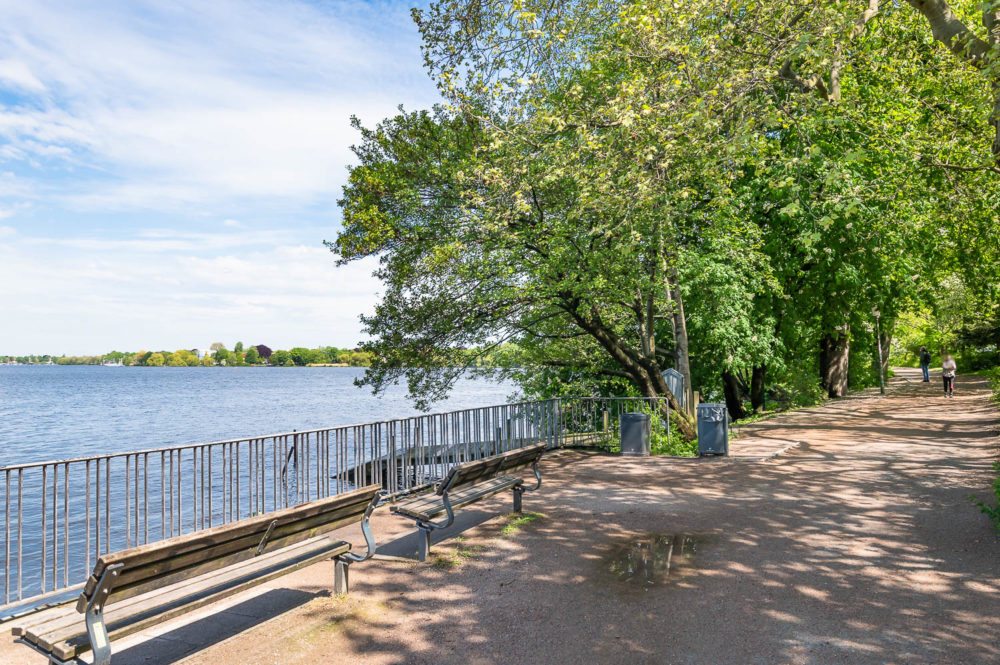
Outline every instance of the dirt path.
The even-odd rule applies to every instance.
[[[967,497],[973,491],[985,497],[991,479],[990,464],[996,456],[998,416],[982,379],[960,377],[952,401],[938,396],[939,384],[897,381],[890,396],[841,401],[745,428],[740,441],[800,440],[805,443],[767,462],[684,462],[660,458],[627,459],[565,451],[546,459],[543,490],[525,497],[525,508],[545,515],[513,533],[502,535],[504,499],[466,514],[480,524],[435,546],[437,566],[371,561],[352,570],[352,594],[344,600],[325,596],[333,571],[326,563],[289,578],[294,586],[235,601],[233,608],[124,651],[116,663],[255,664],[548,664],[848,665],[853,664],[946,665],[1000,663],[1000,539]],[[636,541],[673,545],[670,576],[665,583],[636,585],[623,582],[612,572],[612,558]],[[374,526],[387,552],[400,554],[412,546],[404,521],[385,515]],[[229,634],[230,639],[193,653],[181,643],[211,642]],[[666,560],[659,559],[653,572],[662,575]],[[267,615],[272,619],[245,630]]]

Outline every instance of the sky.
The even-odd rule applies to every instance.
[[[115,350],[204,348],[213,342],[263,344],[276,348],[329,345],[352,348],[362,337],[359,314],[373,310],[379,289],[370,260],[338,268],[322,241],[335,239],[340,220],[338,201],[357,138],[349,123],[353,113],[368,126],[396,112],[396,107],[425,108],[439,100],[433,84],[424,71],[419,36],[408,13],[413,2],[309,2],[293,0],[53,1],[0,0],[0,355],[50,354],[89,355]]]

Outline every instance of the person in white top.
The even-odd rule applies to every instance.
[[[942,372],[945,396],[950,398],[953,397],[955,375],[956,377],[957,364],[950,354],[945,354],[942,364]]]

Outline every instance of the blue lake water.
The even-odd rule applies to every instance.
[[[365,372],[360,368],[170,368],[71,366],[1,366],[0,371],[0,467],[11,464],[103,454],[376,421],[420,414],[407,400],[405,388],[398,385],[379,398],[352,383]],[[435,412],[505,403],[515,390],[514,386],[464,378],[457,383],[450,399],[433,406]]]

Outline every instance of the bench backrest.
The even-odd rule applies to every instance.
[[[436,493],[440,495],[457,487],[482,481],[535,464],[540,458],[546,449],[546,443],[540,443],[478,460],[467,462],[453,467],[447,476],[439,483]]]
[[[267,552],[297,543],[361,520],[368,506],[381,489],[381,485],[371,485],[353,491],[200,531],[104,555],[98,561],[84,588],[77,606],[85,608],[106,569],[114,564],[122,564],[110,594],[104,605],[110,604],[205,573],[224,568]]]

